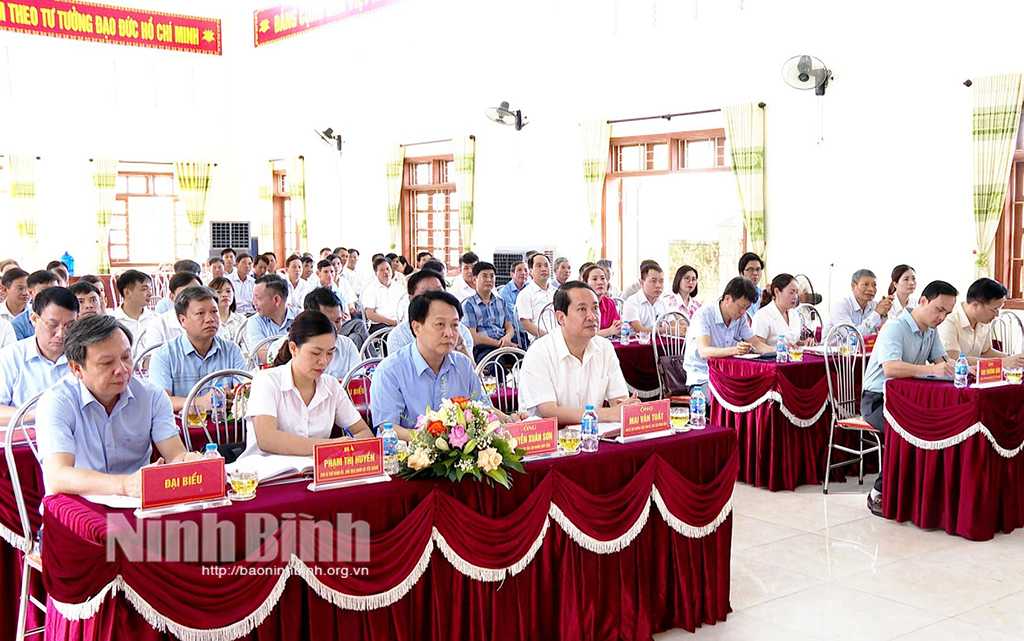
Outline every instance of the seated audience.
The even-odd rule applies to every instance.
[[[93,285],[99,292],[102,311],[98,312],[105,314],[108,306],[107,303],[106,287],[102,279],[95,275],[88,274],[83,276],[78,280],[81,282],[87,282]]]
[[[621,406],[636,402],[636,397],[630,398],[614,347],[606,340],[597,337],[600,309],[597,294],[587,285],[579,281],[570,281],[557,290],[553,298],[558,328],[536,341],[524,357],[520,376],[519,407],[534,416],[558,419],[559,425],[580,423],[586,405],[594,405],[600,421],[615,422],[621,420]],[[607,400],[609,407],[603,407]]]
[[[307,283],[301,278],[302,266],[302,257],[296,254],[293,254],[286,259],[285,265],[286,275],[285,279],[288,290],[286,305],[297,310],[302,310],[304,299],[309,290]]]
[[[495,349],[512,346],[514,338],[514,330],[512,322],[512,310],[506,307],[504,300],[500,296],[494,295],[495,275],[495,268],[492,263],[481,261],[473,266],[473,276],[477,291],[462,302],[463,314],[463,323],[469,330],[474,342],[473,357],[475,361],[479,362]]]
[[[50,272],[57,276],[58,281],[56,286],[67,288],[70,276],[66,265],[61,260],[55,260],[48,262],[44,270]]]
[[[198,263],[192,260],[185,259],[175,262],[173,266],[174,274],[189,273],[196,277],[197,284],[202,284],[201,273],[202,275],[202,268]],[[175,298],[175,292],[169,288],[168,297],[161,299],[158,303],[155,310],[158,315],[170,313],[170,317],[174,317],[173,311]]]
[[[641,271],[642,288],[625,301],[622,315],[624,323],[628,323],[632,330],[637,333],[653,333],[656,321],[667,311],[665,304],[661,297],[664,286],[664,274],[659,264],[652,260],[644,265]]]
[[[406,292],[392,278],[391,264],[386,258],[380,257],[373,262],[375,278],[362,292],[360,298],[366,317],[371,323],[369,330],[371,334],[385,327],[394,327],[397,323],[397,313],[399,301]]]
[[[337,280],[336,276],[335,261],[341,259],[332,255],[330,259],[320,261],[316,275],[317,281],[317,287],[330,289],[339,300],[341,304],[342,326],[338,328],[339,334],[346,336],[355,344],[357,348],[361,348],[368,336],[366,326],[359,311],[359,302],[348,280],[343,278]]]
[[[569,281],[571,273],[571,264],[568,258],[563,256],[555,258],[553,272],[552,274],[551,283],[556,289]]]
[[[582,282],[587,284],[597,295],[599,303],[600,319],[598,335],[604,337],[616,337],[620,336],[623,322],[620,317],[614,300],[608,294],[608,284],[607,271],[599,265],[593,264],[587,267],[582,276]]]
[[[855,272],[851,278],[851,294],[840,299],[832,306],[827,324],[823,330],[822,339],[826,339],[831,327],[838,324],[845,323],[855,326],[863,336],[875,335],[891,308],[893,302],[887,296],[875,303],[874,298],[877,291],[876,278],[872,270],[862,269]]]
[[[122,301],[121,305],[113,309],[110,314],[123,325],[136,340],[140,339],[149,323],[153,321],[157,315],[148,305],[152,296],[152,281],[149,275],[137,270],[128,269],[116,279],[116,287]]]
[[[40,270],[29,275],[26,281],[33,301],[44,289],[59,286],[60,278],[52,272],[44,270]],[[29,306],[18,316],[11,321],[12,325],[19,341],[34,335],[35,329],[30,317],[32,310]]]
[[[684,367],[689,388],[702,387],[706,398],[710,400],[708,386],[708,360],[714,358],[727,358],[752,352],[763,353],[774,351],[774,347],[755,336],[746,317],[749,307],[758,296],[756,288],[750,280],[744,277],[736,277],[729,281],[717,303],[701,307],[694,316],[687,333]]]
[[[208,260],[209,272],[209,282],[215,279],[224,277],[226,273],[225,271],[223,258],[218,257],[212,257]]]
[[[911,378],[920,375],[932,375],[950,378],[953,374],[953,362],[947,358],[947,352],[936,329],[956,306],[957,289],[943,281],[933,281],[925,287],[916,307],[884,325],[878,335],[865,369],[861,406],[862,418],[877,430],[880,438],[884,443],[885,419],[883,415],[885,382],[892,379]],[[875,515],[881,515],[881,493],[884,475],[880,472],[867,499],[868,507]]]
[[[474,266],[479,262],[479,257],[475,253],[470,251],[462,255],[460,259],[460,274],[454,278],[449,288],[449,292],[459,300],[460,304],[475,293]]]
[[[232,280],[235,292],[236,307],[238,312],[247,316],[253,314],[255,310],[253,303],[254,290],[255,286],[255,276],[250,274],[253,264],[252,258],[243,252],[238,257],[234,274]]]
[[[302,256],[302,265],[300,277],[307,285],[311,289],[319,285],[318,278],[315,270],[316,262],[312,256],[307,254]]]
[[[891,302],[891,308],[887,316],[889,320],[899,317],[905,310],[909,310],[916,306],[916,301],[913,294],[916,289],[916,271],[908,265],[898,265],[893,269],[887,297]]]
[[[306,311],[317,311],[325,315],[333,324],[337,333],[334,356],[330,364],[324,373],[340,380],[345,378],[350,371],[361,361],[358,347],[350,337],[342,333],[342,328],[351,321],[346,321],[342,303],[332,291],[323,287],[317,287],[307,294],[304,303]]]
[[[499,294],[506,303],[506,307],[510,310],[516,334],[516,345],[522,349],[526,349],[529,344],[528,336],[522,327],[515,309],[519,294],[525,287],[530,274],[524,261],[516,261],[510,269],[510,280],[498,290]]]
[[[427,251],[420,251],[416,256],[417,270],[423,269],[423,266],[425,262],[433,257],[431,253]]]
[[[138,353],[153,346],[165,343],[181,335],[184,331],[179,321],[179,315],[173,307],[170,310],[160,313],[153,321],[149,323],[139,342]],[[192,286],[201,285],[200,277],[188,271],[181,271],[174,274],[169,281],[168,286],[170,295],[176,299],[177,295],[185,289]]]
[[[1004,306],[1008,292],[1002,284],[990,278],[982,278],[973,282],[966,292],[966,301],[955,305],[952,311],[938,327],[938,334],[950,359],[954,361],[963,353],[971,365],[975,365],[979,359],[1001,358],[1005,367],[1024,367],[1024,355],[1009,355],[993,347],[991,324]]]
[[[433,262],[427,261],[425,268],[409,277],[408,282],[408,298],[400,311],[400,322],[387,336],[388,353],[390,354],[415,341],[415,337],[408,319],[408,300],[428,291],[445,291],[445,282],[442,273],[431,268]],[[459,336],[456,342],[456,350],[464,354],[472,360],[474,344],[470,331],[465,325],[460,323],[458,330]],[[438,266],[442,267],[439,262],[433,261]]]
[[[275,271],[270,268],[272,254],[260,254],[255,257],[253,261],[253,277],[257,280],[267,275],[276,275]],[[274,261],[276,262],[276,257],[274,257]]]
[[[127,330],[112,315],[96,315],[74,324],[68,332],[65,345],[71,375],[63,378],[46,392],[39,401],[36,413],[36,431],[46,490],[50,493],[141,496],[141,468],[150,464],[154,442],[160,455],[157,464],[201,459],[200,454],[186,452],[175,422],[170,401],[163,391],[133,377],[131,338]]]
[[[79,312],[79,318],[83,317],[105,313],[105,307],[102,302],[101,296],[99,290],[90,282],[84,280],[81,280],[70,286],[69,290],[75,295],[79,302],[80,307]]]
[[[389,355],[377,368],[374,375],[371,397],[371,414],[376,428],[385,423],[393,423],[400,439],[408,440],[418,418],[428,407],[437,409],[444,398],[463,397],[489,404],[469,357],[455,350],[460,325],[461,309],[456,298],[445,291],[428,291],[410,299],[409,321],[416,340]],[[493,410],[503,421],[508,419],[497,410]]]
[[[5,297],[5,301],[0,307],[0,318],[12,322],[27,309],[32,297],[27,281],[29,273],[14,265],[5,272],[0,280]]]
[[[224,265],[225,276],[229,278],[235,273],[237,257],[235,250],[231,248],[226,248],[221,251],[220,256]]]
[[[519,294],[514,312],[519,319],[522,327],[527,333],[531,342],[544,335],[553,328],[546,326],[548,319],[541,319],[541,312],[552,303],[556,287],[551,287],[549,262],[544,254],[534,253],[527,261],[530,269],[531,281]]]
[[[662,297],[667,311],[673,311],[681,313],[690,321],[701,305],[696,299],[698,292],[698,271],[690,265],[682,265],[675,273],[672,286],[672,293]]]
[[[217,336],[234,343],[240,329],[246,322],[246,317],[236,311],[237,307],[234,296],[234,285],[227,276],[210,280],[209,288],[217,294],[218,313],[220,324],[217,332]]]
[[[780,334],[785,336],[789,343],[809,344],[814,341],[805,340],[803,318],[795,311],[799,298],[799,285],[795,277],[789,274],[781,273],[776,276],[762,295],[762,305],[754,316],[752,327],[754,335],[771,347],[775,348]]]
[[[600,259],[596,263],[605,269],[608,277],[609,282],[608,295],[614,297],[619,297],[620,293],[617,286],[614,281],[614,270],[612,261],[608,259]]]
[[[247,409],[248,429],[247,447],[241,458],[258,455],[312,456],[316,445],[339,440],[371,438],[373,434],[354,406],[336,378],[323,375],[334,357],[336,341],[335,325],[318,311],[305,311],[296,316],[289,330],[286,345],[279,350],[272,368],[259,371],[254,377]],[[343,435],[336,439],[331,437],[336,428]]]
[[[35,299],[31,311],[31,321],[37,329],[34,335],[18,341],[0,350],[0,424],[6,425],[17,409],[34,396],[50,387],[69,371],[67,360],[64,355],[65,340],[70,327],[78,319],[79,301],[68,289],[53,287],[42,291]]]
[[[622,293],[622,300],[627,300],[638,292],[642,288],[643,282],[642,277],[635,281],[625,288]],[[658,263],[653,260],[648,259],[642,261],[640,265],[641,275],[644,271],[645,267],[652,264],[657,265]]]
[[[763,290],[759,284],[763,275],[764,269],[764,264],[761,258],[755,253],[751,252],[747,252],[741,256],[738,266],[739,271],[739,275],[748,279],[754,284],[757,294],[757,300],[754,301],[748,311],[748,316],[752,318],[760,307]]]
[[[152,354],[149,366],[149,382],[169,394],[174,412],[179,412],[184,406],[187,396],[199,380],[215,372],[228,369],[246,370],[246,364],[238,346],[229,340],[217,336],[220,321],[217,301],[219,297],[212,289],[198,285],[183,287],[176,296],[174,312],[183,331],[175,337],[170,339]]]
[[[288,290],[284,279],[276,275],[268,274],[258,279],[255,286],[253,299],[257,312],[255,316],[249,318],[247,325],[247,339],[249,348],[253,349],[261,341],[273,336],[278,336],[286,333],[298,312],[293,308],[287,307],[286,302]]]

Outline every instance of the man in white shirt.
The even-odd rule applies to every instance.
[[[0,282],[5,295],[5,300],[0,306],[0,319],[11,322],[25,311],[31,300],[31,292],[27,283],[29,273],[15,266],[8,269],[4,274]]]
[[[622,293],[622,297],[624,301],[628,299],[638,292],[642,288],[643,280],[639,279],[634,281],[625,287]],[[658,263],[653,260],[647,259],[641,262],[640,268],[642,274],[646,266]]]
[[[476,280],[473,274],[473,267],[479,262],[479,258],[475,253],[470,251],[463,254],[460,260],[460,275],[456,276],[451,285],[449,291],[461,304],[468,298],[472,296],[476,293]]]
[[[550,264],[547,257],[539,253],[531,256],[529,262],[531,281],[519,294],[516,302],[515,313],[520,320],[520,324],[530,337],[531,342],[543,336],[553,328],[546,326],[547,322],[540,318],[543,309],[552,302],[556,288],[550,286]]]
[[[851,294],[842,298],[833,305],[822,336],[824,341],[833,326],[846,322],[856,327],[863,336],[875,335],[891,308],[891,298],[884,297],[876,303],[874,299],[877,292],[876,276],[871,270],[861,269],[853,273],[851,280]]]
[[[571,281],[554,292],[554,306],[558,327],[535,342],[524,359],[520,377],[519,402],[521,410],[543,418],[557,418],[560,425],[579,424],[586,405],[594,405],[600,421],[614,422],[620,420],[622,405],[637,402],[630,397],[614,348],[606,339],[596,338],[600,320],[598,297],[590,287],[580,281]],[[606,400],[611,407],[603,407]]]
[[[966,302],[957,304],[937,328],[939,337],[951,360],[956,361],[960,354],[964,354],[970,364],[974,365],[981,359],[1001,358],[1003,362],[1003,367],[1024,367],[1024,355],[1009,355],[993,348],[991,325],[1005,304],[1008,291],[1001,283],[989,278],[981,278],[972,283],[966,294]]]
[[[556,257],[554,264],[553,277],[551,283],[555,288],[562,286],[569,281],[571,274],[571,263],[567,257]]]
[[[253,301],[253,295],[255,284],[255,277],[250,274],[253,264],[253,259],[247,254],[243,253],[238,256],[236,266],[235,274],[233,275],[232,282],[235,292],[236,311],[242,314],[250,315],[255,312]]]
[[[173,306],[170,310],[161,313],[147,326],[138,346],[138,353],[150,347],[171,341],[181,335],[184,331],[178,318],[178,314]],[[190,286],[202,284],[197,276],[190,272],[177,272],[169,281],[170,299],[174,300],[180,292]]]
[[[155,312],[149,308],[149,302],[152,296],[152,281],[150,276],[138,270],[129,269],[116,279],[116,286],[122,300],[122,304],[111,311],[111,315],[119,321],[131,333],[133,342],[139,341],[150,322],[156,318]]]
[[[223,262],[225,275],[229,277],[235,273],[236,257],[236,252],[230,248],[226,248],[221,251],[221,258]]]
[[[226,275],[224,260],[218,257],[211,257],[208,262],[209,270],[209,278],[208,282],[214,279],[227,276]]]
[[[302,257],[297,254],[293,254],[288,257],[286,261],[286,283],[288,287],[287,306],[299,310],[303,310],[303,303],[305,296],[308,291],[306,282],[301,278],[302,266]]]
[[[301,279],[307,283],[311,287],[316,287],[318,279],[315,270],[316,261],[309,255],[302,255],[302,266],[300,276]]]
[[[656,320],[667,311],[665,304],[661,297],[664,287],[664,274],[659,264],[651,260],[641,268],[641,289],[625,301],[623,309],[622,320],[630,325],[631,329],[636,333],[653,333]]]

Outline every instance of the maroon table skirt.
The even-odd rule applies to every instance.
[[[886,445],[884,457],[883,509],[887,518],[929,529],[939,528],[971,540],[989,540],[998,532],[1008,533],[1024,525],[1024,457],[1019,453],[1024,436],[1024,387],[1009,386],[986,389],[956,389],[951,383],[912,380],[890,380],[886,385]]]
[[[657,391],[660,386],[654,359],[653,348],[652,344],[640,345],[633,336],[630,345],[622,346],[618,341],[612,341],[615,349],[625,381],[636,390],[645,391]]]
[[[792,490],[803,484],[821,484],[825,478],[831,414],[827,407],[828,391],[823,358],[805,353],[802,361],[778,365],[774,362],[738,359],[712,359],[709,363],[709,376],[713,391],[709,400],[709,422],[737,430],[740,464],[739,481],[773,491]],[[836,434],[837,443],[856,446],[856,434],[839,429]],[[839,480],[856,473],[855,464],[833,470],[831,480]],[[865,471],[878,471],[877,455],[865,458]],[[850,458],[839,451],[833,453],[833,463]],[[785,406],[791,416],[787,416],[781,405]]]
[[[0,537],[0,639],[14,639],[22,579],[21,575],[23,562],[22,552],[9,543],[4,537]],[[30,518],[37,519],[39,514],[38,506],[43,494],[42,480],[30,449],[26,446],[15,445],[15,458],[26,497],[27,508]],[[11,480],[2,446],[0,448],[0,526],[10,533],[21,536],[22,530],[12,489]],[[42,624],[42,615],[35,608],[29,607],[29,629]],[[37,572],[33,580],[32,593],[41,598],[45,595],[41,578]]]
[[[736,471],[735,432],[713,426],[704,431],[624,445],[602,443],[598,454],[530,462],[509,491],[473,482],[395,481],[314,495],[298,484],[259,488],[256,500],[215,511],[220,518],[239,519],[247,512],[271,513],[300,512],[321,520],[345,512],[368,523],[374,536],[390,537],[430,503],[434,522],[454,550],[460,538],[496,551],[524,544],[518,517],[549,490],[549,498],[586,534],[604,540],[600,533],[580,524],[588,511],[603,512],[610,528],[638,519],[630,507],[612,509],[612,503],[636,486],[638,494],[622,505],[643,505],[645,486],[636,479],[653,478],[666,504],[675,505],[671,486],[679,482],[704,512],[719,514],[718,527],[698,535],[684,536],[666,522],[655,502],[637,536],[615,552],[599,553],[586,549],[552,517],[535,557],[520,572],[493,583],[467,577],[436,546],[424,573],[405,595],[389,606],[363,611],[341,608],[322,598],[303,577],[290,576],[279,599],[255,630],[235,636],[248,639],[344,638],[349,639],[649,639],[657,632],[677,627],[689,630],[726,619],[729,609],[729,580],[732,516],[714,501],[728,501]],[[217,594],[201,580],[194,586],[176,572],[192,563],[104,563],[106,514],[131,514],[90,504],[74,496],[48,498],[44,550],[51,604],[48,614],[48,639],[168,639],[170,634],[153,629],[124,594],[105,598],[92,618],[73,622],[60,614],[53,602],[82,603],[119,574],[129,586],[158,575],[165,584],[161,589],[195,592],[195,598],[165,601],[161,609],[204,608],[211,621],[224,625],[242,594]],[[448,510],[464,515],[468,522],[480,516],[507,521],[507,530],[463,531],[461,518],[445,526]],[[211,627],[195,616],[176,619],[191,627]],[[420,546],[420,541],[394,540],[391,549]],[[174,518],[199,522],[203,516],[191,512]],[[251,600],[252,583],[242,589]]]

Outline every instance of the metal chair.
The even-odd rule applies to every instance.
[[[495,349],[483,358],[476,367],[475,371],[485,392],[489,397],[497,391],[497,402],[493,404],[497,409],[506,414],[518,411],[518,385],[522,361],[526,354],[524,350],[512,346]],[[487,374],[489,367],[493,375]],[[490,380],[493,377],[493,386]]]
[[[134,358],[133,375],[143,380],[148,380],[148,374],[150,361],[152,356],[155,351],[165,344],[162,342],[144,349]]]
[[[38,464],[40,456],[34,441],[34,434],[30,434],[25,424],[27,415],[33,410],[44,392],[39,392],[19,408],[9,422],[4,441],[4,453],[22,530],[11,543],[22,555],[21,591],[16,622],[16,640],[21,641],[27,636],[41,635],[44,631],[45,626],[26,631],[29,604],[46,613],[46,603],[31,595],[32,572],[43,573],[41,552],[36,545],[37,536],[41,530],[34,527],[30,518],[14,454],[14,440],[16,432],[20,432],[21,437],[30,449]]]
[[[249,350],[248,349],[248,338],[247,334],[248,324],[251,317],[247,317],[245,321],[240,325],[232,339],[235,344],[238,345],[244,357],[248,357]]]
[[[1002,312],[992,321],[991,326],[992,337],[994,341],[998,341],[1000,351],[1007,354],[1016,354],[1020,353],[1021,340],[1024,340],[1024,325],[1019,317],[1015,314],[1008,312]]]
[[[624,305],[624,300],[620,297],[611,297],[611,298],[615,305],[618,314],[620,318],[622,317]]]
[[[230,369],[214,372],[200,379],[188,394],[180,416],[183,438],[187,451],[193,451],[189,429],[190,425],[189,416],[194,415],[202,417],[201,424],[208,442],[220,445],[241,443],[245,445],[246,431],[243,412],[237,411],[243,409],[238,402],[238,393],[245,391],[244,387],[251,384],[253,377],[251,372]],[[200,412],[197,404],[200,398],[207,395],[211,396],[211,407],[216,396],[224,410],[224,416],[215,416],[211,409],[209,415],[210,422],[206,420],[206,412]],[[236,391],[235,404],[233,408],[231,422],[227,416],[227,400],[225,390],[216,383],[228,378],[229,388]],[[214,432],[210,432],[209,423],[213,424]]]
[[[689,402],[689,396],[672,396],[668,394],[670,387],[661,366],[661,359],[665,357],[677,357],[681,360],[685,353],[686,340],[685,336],[690,320],[681,312],[671,311],[663,314],[655,321],[652,343],[654,354],[654,362],[657,370],[659,383],[658,397],[663,398],[667,397],[680,402]]]
[[[351,369],[342,381],[342,386],[357,410],[367,421],[368,425],[373,428],[370,416],[370,385],[375,370],[382,360],[381,358],[370,358],[360,362]]]
[[[549,333],[558,327],[557,321],[553,305],[553,303],[547,303],[541,310],[536,320],[536,324],[539,331]]]
[[[802,303],[794,309],[799,315],[803,326],[809,329],[812,337],[816,337],[816,328],[824,328],[823,317],[817,308],[813,305],[809,303]],[[822,335],[822,339],[826,338]]]
[[[286,334],[280,334],[261,339],[258,343],[254,345],[246,360],[246,368],[250,370],[257,370],[268,364],[268,355],[270,346]]]
[[[360,359],[381,358],[387,357],[387,339],[389,334],[393,327],[384,327],[371,334],[364,343],[360,351]]]
[[[860,396],[857,388],[863,382],[866,362],[863,337],[854,325],[843,323],[833,327],[824,341],[826,376],[829,387],[829,402],[831,410],[831,419],[823,493],[827,494],[831,469],[858,462],[858,480],[862,486],[864,477],[864,455],[877,452],[880,471],[882,463],[882,445],[879,432],[864,420],[860,412]],[[834,443],[837,428],[852,431],[858,434],[859,450]],[[833,449],[858,457],[837,463],[831,462]],[[856,336],[857,350],[850,350],[850,335]],[[870,435],[874,442],[873,446],[866,435]]]

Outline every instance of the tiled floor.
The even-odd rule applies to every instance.
[[[869,480],[861,487],[856,482],[830,485],[830,495],[822,495],[820,486],[805,486],[794,492],[773,493],[741,484],[735,487],[731,597],[733,612],[724,623],[698,629],[695,635],[677,629],[654,637],[659,641],[795,641],[816,640],[997,641],[1024,639],[1024,530],[986,542],[973,542],[938,531],[923,531],[910,524],[897,524],[871,515],[864,502]]]

